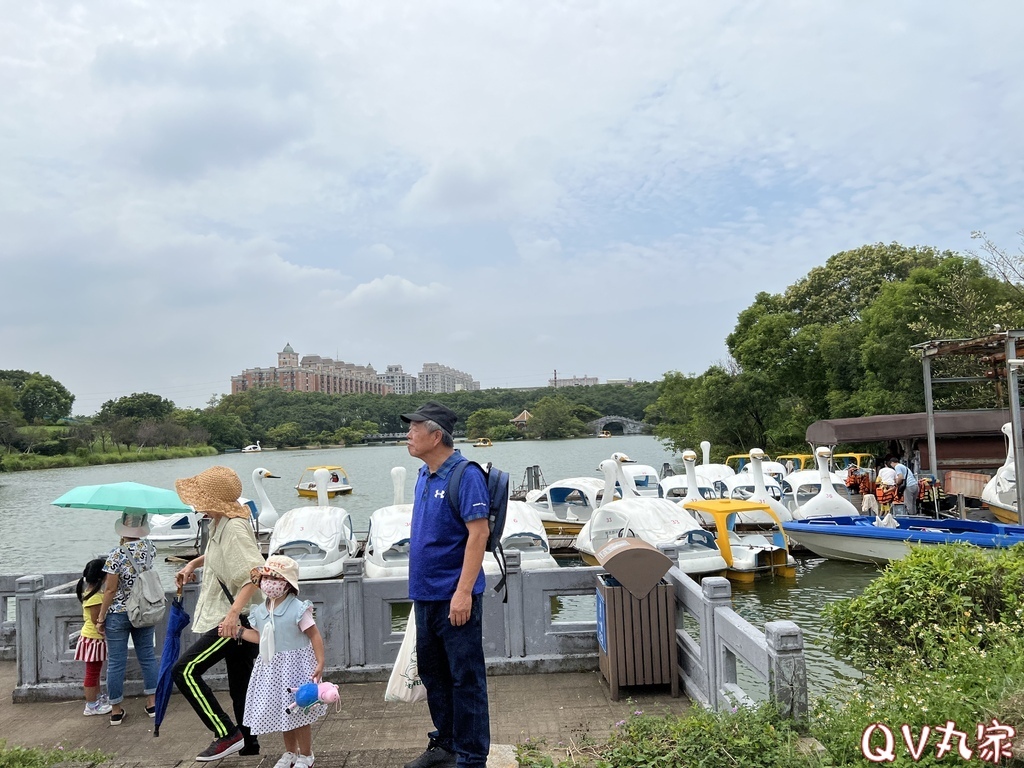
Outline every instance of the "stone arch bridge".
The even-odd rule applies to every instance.
[[[587,423],[587,427],[591,429],[594,434],[599,434],[603,431],[607,431],[613,434],[623,434],[627,435],[638,434],[647,434],[650,430],[649,425],[643,423],[629,418],[612,415],[602,417]]]

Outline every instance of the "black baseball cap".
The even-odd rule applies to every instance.
[[[401,418],[405,423],[428,421],[433,421],[452,436],[457,418],[455,412],[443,405],[435,401],[428,401],[413,413],[401,414]]]

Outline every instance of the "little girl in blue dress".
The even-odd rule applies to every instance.
[[[260,644],[260,652],[253,669],[247,692],[243,722],[255,736],[281,731],[286,751],[273,768],[311,768],[314,762],[311,724],[325,714],[327,706],[317,705],[308,710],[285,711],[294,698],[288,691],[311,681],[321,683],[325,656],[322,637],[313,619],[312,602],[299,600],[298,564],[290,557],[276,555],[268,558],[265,566],[258,570],[259,584],[267,599],[249,612],[250,629],[240,627],[236,639]]]

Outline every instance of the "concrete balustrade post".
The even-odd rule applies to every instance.
[[[806,718],[808,710],[808,700],[807,679],[802,632],[793,621],[773,621],[765,623],[765,633],[769,658],[769,691],[772,698],[778,705],[780,713],[795,720],[802,720]]]
[[[365,642],[363,617],[364,613],[363,579],[364,577],[363,558],[349,558],[343,563],[342,584],[344,599],[344,628],[343,635],[346,639],[346,647],[342,661],[343,667],[365,666]]]
[[[702,599],[702,607],[700,624],[701,640],[701,655],[705,670],[710,706],[717,711],[719,686],[717,637],[715,623],[715,612],[720,607],[731,607],[731,585],[726,577],[707,577],[701,581]]]
[[[17,620],[17,655],[18,687],[39,684],[38,600],[45,588],[44,575],[28,575],[17,579],[15,589]]]

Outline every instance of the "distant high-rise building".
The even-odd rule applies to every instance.
[[[377,374],[377,379],[391,388],[392,393],[402,395],[413,394],[417,392],[418,382],[416,376],[405,373],[401,365],[388,365],[385,372]]]
[[[569,378],[557,377],[548,380],[549,386],[559,388],[566,387],[593,386],[599,384],[598,377],[587,377],[589,376],[579,377],[574,376]]]
[[[372,366],[363,366],[314,355],[303,356],[301,360],[289,343],[278,354],[278,367],[245,369],[241,374],[231,378],[232,395],[254,388],[277,387],[287,391],[302,391],[325,392],[331,394],[353,394],[357,393],[388,394],[392,389],[379,380]]]
[[[421,371],[418,375],[417,389],[421,392],[428,392],[447,393],[465,390],[480,390],[480,383],[474,380],[470,374],[436,363],[424,363]]]

